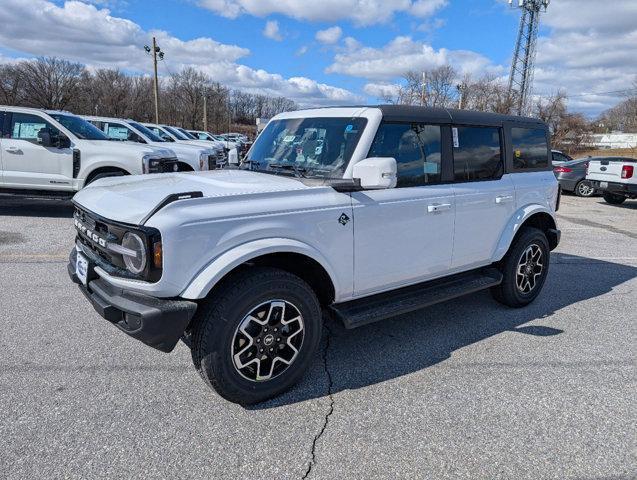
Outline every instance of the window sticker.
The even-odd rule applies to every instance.
[[[38,132],[42,129],[46,128],[46,123],[15,123],[13,131],[12,138],[17,139],[38,139]]]
[[[427,174],[438,174],[439,172],[439,163],[435,162],[424,162],[424,173]]]
[[[520,149],[516,149],[515,152],[515,156],[516,158],[520,158],[521,156],[521,151]]]
[[[345,132],[349,133],[353,131],[354,127],[352,124],[350,124],[346,126],[345,131]]]
[[[454,127],[452,129],[453,143],[453,147],[455,148],[459,148],[459,140],[458,129]]]
[[[284,137],[283,142],[287,143],[291,143],[294,142],[295,138],[296,138],[295,135],[288,135]]]

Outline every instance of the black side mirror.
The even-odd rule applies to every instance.
[[[58,135],[57,146],[60,149],[64,149],[69,148],[71,147],[71,143],[70,139],[66,136],[62,134]]]
[[[45,147],[52,147],[53,145],[52,137],[50,129],[46,128],[41,128],[43,129],[40,129],[37,135],[38,141],[39,144]]]

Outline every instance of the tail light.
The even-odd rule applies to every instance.
[[[573,170],[567,167],[557,166],[559,167],[556,167],[552,170],[556,173],[569,173]]]
[[[622,167],[621,178],[624,179],[628,179],[633,177],[634,170],[634,166],[630,165],[625,165]]]

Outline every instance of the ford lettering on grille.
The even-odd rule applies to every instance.
[[[92,230],[84,225],[78,218],[74,219],[74,224],[79,233],[89,240],[103,248],[107,248],[107,241],[102,237]]]

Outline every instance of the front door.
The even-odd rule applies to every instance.
[[[73,157],[71,148],[44,147],[38,142],[38,133],[41,129],[48,128],[55,134],[59,134],[59,130],[44,118],[36,114],[15,112],[9,113],[8,129],[5,133],[1,143],[4,179],[4,186],[11,188],[28,189],[71,190],[73,175]]]
[[[385,123],[380,126],[368,157],[392,157],[396,159],[398,170],[398,183],[396,188],[384,190],[370,190],[352,193],[354,230],[354,286],[355,296],[362,296],[427,280],[441,275],[449,269],[452,255],[455,203],[452,185],[442,183],[442,152],[441,127],[436,125]]]

